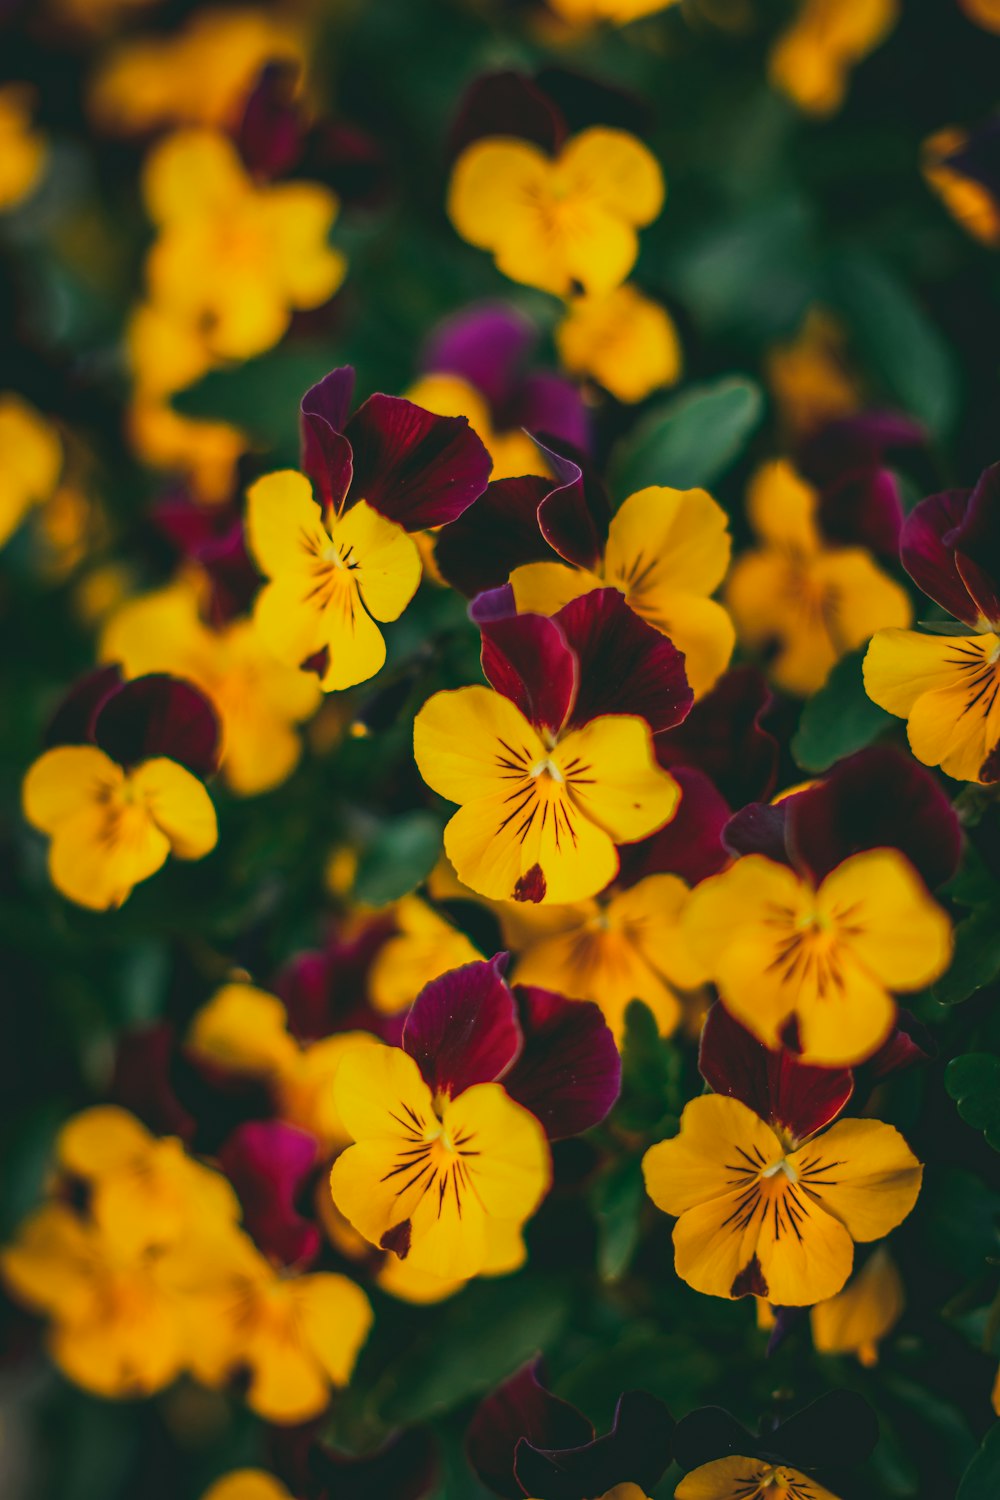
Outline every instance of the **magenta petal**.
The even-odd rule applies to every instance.
[[[956,566],[967,589],[984,618],[995,627],[1000,623],[1000,464],[995,464],[983,472],[971,494],[964,518],[954,536]]]
[[[175,1056],[175,1032],[170,1022],[157,1022],[141,1029],[124,1032],[118,1040],[111,1086],[109,1092],[112,1101],[134,1114],[154,1133],[177,1136],[188,1144],[193,1139],[196,1128],[195,1118],[176,1096],[171,1075]]]
[[[106,702],[122,685],[121,669],[116,663],[95,669],[78,680],[61,699],[47,725],[44,734],[44,742],[47,748],[60,745],[85,744],[94,742],[94,725],[97,715]]]
[[[379,1449],[372,1453],[359,1456],[339,1453],[323,1445],[315,1446],[310,1455],[309,1470],[321,1487],[315,1500],[419,1500],[434,1488],[438,1475],[438,1462],[433,1436],[426,1427],[411,1429],[393,1436]],[[315,1489],[304,1485],[295,1492],[313,1495]]]
[[[666,637],[634,613],[616,588],[597,589],[568,603],[553,617],[578,661],[579,687],[569,723],[579,726],[602,714],[634,714],[645,718],[655,734],[680,724],[690,711],[694,698],[685,674],[683,654]]]
[[[722,841],[723,831],[731,816],[728,804],[705,774],[691,767],[674,767],[671,773],[681,789],[681,800],[674,817],[657,833],[635,844],[620,846],[621,866],[618,883],[631,886],[649,874],[674,873],[691,885],[717,872],[728,863],[728,855]]]
[[[300,1129],[276,1120],[248,1122],[236,1128],[218,1152],[220,1166],[231,1182],[242,1204],[244,1223],[259,1248],[271,1259],[286,1265],[310,1263],[320,1251],[321,1237],[317,1227],[299,1214],[294,1204],[316,1165],[317,1149],[314,1138]]]
[[[668,769],[687,764],[707,773],[732,807],[740,808],[749,801],[763,800],[770,796],[776,783],[779,748],[776,738],[761,724],[773,701],[763,675],[753,666],[743,666],[729,670],[708,694],[697,702],[681,726],[657,737],[655,744],[658,761]]]
[[[979,612],[956,565],[953,537],[965,518],[971,491],[953,490],[931,496],[918,503],[904,522],[901,533],[900,559],[907,572],[921,590],[956,618],[973,627],[977,626]]]
[[[821,492],[818,512],[821,529],[828,540],[844,545],[861,545],[878,554],[895,559],[898,553],[903,516],[903,508],[897,481],[889,469],[875,467],[846,475],[834,485]]]
[[[523,1042],[513,997],[503,978],[509,956],[503,952],[492,959],[464,965],[433,980],[420,991],[406,1019],[401,1045],[418,1064],[426,1082],[433,1092],[454,1096],[474,1084],[499,1080],[519,1055]]]
[[[740,1025],[718,1001],[710,1010],[702,1031],[699,1052],[699,1070],[714,1092],[741,1101],[768,1123],[782,1128],[799,1142],[829,1124],[845,1107],[853,1091],[853,1076],[850,1070],[804,1065],[788,1050],[771,1051]]]
[[[514,1475],[515,1452],[520,1441],[527,1440],[542,1448],[573,1448],[592,1440],[594,1428],[578,1409],[550,1393],[540,1381],[541,1360],[535,1360],[523,1367],[480,1402],[471,1419],[466,1433],[466,1453],[471,1466],[485,1486],[509,1500],[523,1500],[524,1492]]]
[[[551,1140],[561,1139],[584,1132],[604,1119],[620,1095],[621,1061],[612,1035],[597,1004],[573,999],[536,987],[516,985],[514,989],[524,1038],[523,1051],[503,1081],[509,1095],[538,1117]]]
[[[635,1483],[644,1494],[653,1492],[671,1460],[674,1423],[668,1408],[661,1400],[643,1391],[627,1391],[620,1397],[610,1433],[574,1449],[543,1449],[523,1439],[515,1455],[515,1474],[525,1494],[550,1500],[593,1500],[622,1483]]]
[[[341,507],[350,489],[354,467],[351,444],[344,432],[348,422],[355,383],[353,367],[345,366],[333,370],[304,394],[300,408],[300,426],[302,465],[324,505],[336,510]]]
[[[553,154],[566,138],[566,127],[559,110],[531,78],[511,70],[482,75],[474,81],[461,99],[448,139],[449,156],[457,157],[467,145],[480,138],[495,136],[511,136],[532,141]]]
[[[525,614],[508,618],[496,618],[481,623],[483,673],[493,688],[510,699],[537,728],[559,732],[573,709],[579,677],[577,660],[556,620],[542,615]]]
[[[508,583],[484,591],[476,595],[470,602],[467,612],[470,620],[480,627],[498,621],[511,619],[517,616],[517,608],[512,586]]]
[[[265,64],[250,94],[238,132],[239,149],[250,172],[257,178],[272,179],[286,174],[300,160],[305,144],[304,124],[298,95],[300,71],[296,62],[281,60]]]
[[[544,538],[563,559],[581,568],[594,569],[602,557],[611,517],[610,505],[605,488],[590,460],[577,449],[543,433],[535,438],[558,481],[538,506],[538,523]]]
[[[762,854],[773,861],[790,864],[787,842],[788,805],[795,798],[789,798],[777,804],[751,802],[740,810],[727,822],[723,835],[724,846],[734,855]]]
[[[529,318],[513,305],[502,302],[483,302],[464,309],[438,324],[427,343],[421,362],[423,370],[456,374],[483,394],[495,414],[513,398],[520,371],[537,341],[537,331]]]
[[[435,560],[445,580],[468,597],[503,584],[515,567],[530,562],[557,559],[539,530],[538,513],[540,504],[551,491],[553,481],[536,475],[491,481],[481,496],[456,520],[442,530],[435,543]]]
[[[403,398],[377,394],[369,398],[347,423],[346,434],[353,452],[354,473],[351,493],[410,532],[439,526],[456,519],[485,491],[493,463],[484,445],[463,417],[439,417]]]
[[[520,427],[534,433],[549,434],[561,442],[583,452],[590,451],[592,438],[590,416],[578,387],[565,377],[541,371],[528,374],[513,395],[511,402],[499,411],[499,424],[503,429]]]
[[[126,683],[105,699],[93,721],[93,735],[96,744],[121,765],[130,766],[152,758],[165,757],[175,761],[202,778],[209,776],[217,769],[220,752],[220,725],[215,709],[201,691],[185,680],[164,674],[149,674]]]
[[[954,808],[932,772],[890,746],[872,746],[842,761],[826,779],[785,800],[788,846],[794,860],[818,881],[853,853],[880,847],[895,847],[907,857],[931,889],[938,886],[955,874],[961,851],[961,830]]]

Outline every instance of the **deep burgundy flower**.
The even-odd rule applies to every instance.
[[[928,497],[913,508],[901,533],[900,556],[904,567],[921,590],[955,618],[975,630],[1000,628],[1000,463],[985,470],[973,489],[952,490]]]
[[[214,708],[201,691],[183,679],[166,674],[151,674],[123,682],[117,665],[95,670],[74,684],[55,711],[45,733],[45,746],[94,744],[125,768],[158,756],[172,759],[201,778],[209,776],[218,768],[220,753],[220,724]]]

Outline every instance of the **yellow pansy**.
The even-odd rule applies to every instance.
[[[676,383],[681,374],[682,356],[676,327],[665,309],[628,283],[605,294],[574,298],[554,333],[561,364],[571,375],[593,378],[619,401],[636,404],[657,389]]]
[[[848,364],[846,335],[837,320],[823,307],[812,307],[795,336],[787,342],[773,345],[767,352],[765,366],[768,382],[786,427],[793,437],[808,436],[829,421],[849,414],[859,409],[863,397],[860,383]]]
[[[33,127],[31,115],[32,91],[17,84],[0,85],[0,213],[15,208],[33,192],[40,180],[47,164],[48,152],[44,137]]]
[[[674,1492],[675,1500],[840,1500],[832,1492],[805,1473],[789,1465],[772,1463],[753,1457],[732,1456],[711,1461],[689,1472],[680,1482]]]
[[[34,407],[13,392],[0,393],[0,530],[0,547],[6,542],[32,508],[48,500],[56,490],[63,462],[62,443],[56,430]]]
[[[865,1366],[873,1366],[878,1360],[878,1343],[887,1336],[902,1315],[905,1303],[903,1281],[889,1251],[884,1246],[877,1248],[847,1285],[836,1297],[819,1303],[810,1310],[810,1321],[814,1347],[822,1353],[852,1354]]]
[[[572,23],[583,25],[601,22],[622,25],[667,9],[679,0],[547,0],[550,9],[562,18]]]
[[[412,894],[396,903],[392,914],[398,931],[379,948],[369,974],[369,993],[373,1006],[383,1013],[396,1014],[406,1009],[427,982],[450,970],[479,959],[481,955],[468,938],[437,913],[431,905]]]
[[[823,116],[834,113],[843,103],[851,69],[879,45],[896,25],[900,11],[898,0],[805,0],[793,24],[776,42],[769,57],[769,75],[772,85],[788,96],[806,113]]]

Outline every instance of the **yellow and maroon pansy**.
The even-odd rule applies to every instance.
[[[250,549],[267,582],[257,601],[254,617],[264,643],[281,659],[296,667],[325,652],[321,684],[326,691],[348,688],[377,674],[385,660],[386,646],[378,624],[397,619],[416,592],[421,576],[420,555],[410,533],[444,524],[461,514],[485,488],[490,473],[490,457],[464,418],[437,417],[403,399],[375,394],[350,417],[355,373],[347,367],[334,371],[307,393],[302,402],[303,473],[290,470],[263,476],[248,492],[247,530]]]
[[[921,153],[921,165],[925,179],[953,217],[970,235],[991,248],[1000,248],[1000,127],[994,119],[972,132],[958,127],[946,127],[937,131],[924,142]]]

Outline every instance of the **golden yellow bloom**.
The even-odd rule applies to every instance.
[[[726,609],[709,596],[720,585],[729,564],[730,542],[726,513],[704,489],[682,491],[664,487],[648,487],[626,498],[611,520],[603,562],[597,573],[559,563],[534,563],[515,568],[510,578],[518,611],[551,615],[572,599],[604,586],[618,588],[633,611],[667,636],[685,656],[685,673],[696,698],[707,692],[728,665],[736,635]]]
[[[852,1065],[873,1053],[890,1032],[896,1012],[891,993],[918,990],[938,978],[949,965],[953,933],[946,913],[932,900],[909,862],[895,849],[878,849],[850,856],[815,887],[787,866],[758,855],[747,855],[694,888],[681,921],[691,951],[706,965],[728,1010],[769,1047],[778,1047],[788,1027],[796,1025],[804,1061],[830,1066]]]
[[[33,126],[31,120],[32,91],[18,84],[0,86],[0,213],[15,208],[33,192],[40,180],[47,164],[48,152],[44,138]]]
[[[812,1335],[815,1348],[822,1353],[855,1355],[862,1365],[871,1366],[877,1362],[879,1341],[885,1338],[899,1320],[905,1305],[904,1287],[899,1272],[888,1250],[880,1246],[838,1295],[813,1307],[810,1314]]]
[[[837,1496],[806,1474],[788,1465],[771,1463],[752,1457],[734,1456],[711,1461],[689,1472],[679,1483],[674,1493],[676,1500],[838,1500]]]
[[[203,1493],[202,1500],[294,1500],[288,1490],[281,1482],[265,1471],[253,1469],[241,1469],[225,1475],[214,1483]]]
[[[151,298],[166,315],[197,332],[213,360],[248,358],[267,350],[282,338],[294,310],[318,307],[339,288],[347,268],[343,256],[326,242],[340,205],[332,191],[316,183],[292,182],[258,186],[248,176],[230,139],[206,128],[177,131],[152,149],[143,168],[143,189],[146,205],[158,232],[146,265]]]
[[[972,21],[990,31],[1000,33],[1000,0],[959,0],[961,7]]]
[[[547,475],[548,468],[536,445],[524,431],[517,429],[501,432],[494,430],[488,402],[477,389],[460,376],[445,372],[435,372],[422,375],[405,394],[408,399],[424,409],[440,416],[466,417],[472,430],[478,435],[493,460],[492,480],[529,474]]]
[[[763,545],[741,555],[734,564],[724,595],[742,643],[752,648],[778,647],[769,670],[776,684],[789,693],[806,697],[821,688],[835,662],[883,628],[908,625],[913,615],[906,589],[883,573],[865,548],[826,546],[816,523],[818,496],[785,460],[762,465],[752,480],[748,495],[748,515]]]
[[[57,431],[34,407],[13,392],[3,392],[0,398],[0,546],[7,541],[31,509],[49,499],[56,489],[63,463],[62,445]]]
[[[921,166],[925,180],[942,201],[950,214],[969,234],[984,244],[994,248],[1000,247],[1000,208],[995,197],[984,184],[949,165],[948,158],[961,150],[967,140],[967,134],[959,128],[950,127],[936,132],[924,142],[921,152]]]
[[[769,59],[770,83],[790,98],[806,113],[823,116],[834,113],[843,103],[851,69],[886,39],[899,17],[899,0],[805,0],[793,25],[777,40]]]
[[[101,635],[100,659],[119,663],[128,678],[162,671],[186,678],[201,688],[215,706],[222,725],[222,773],[231,790],[242,797],[257,794],[281,784],[297,767],[302,747],[295,727],[313,713],[323,697],[316,677],[277,660],[265,645],[251,619],[235,619],[213,630],[200,619],[196,589],[183,582],[127,603],[115,613]]]
[[[625,25],[632,21],[665,10],[679,0],[547,0],[550,9],[565,20],[575,24],[586,25],[604,21],[612,24]]]
[[[562,365],[571,375],[591,377],[619,400],[626,403],[640,402],[653,391],[675,383],[680,377],[683,359],[675,325],[666,310],[628,283],[606,294],[574,298],[564,319],[557,326],[554,336]]]
[[[156,0],[52,0],[53,9],[61,17],[80,29],[95,32],[106,31],[138,12],[152,8]]]
[[[830,420],[850,414],[860,408],[862,396],[859,382],[847,364],[846,335],[837,320],[822,307],[814,307],[809,310],[797,334],[789,342],[771,346],[765,361],[768,382],[787,429],[793,437],[807,436]]]
[[[498,269],[512,279],[566,297],[579,286],[590,292],[608,292],[627,278],[638,254],[637,228],[653,222],[661,210],[665,190],[659,165],[647,147],[625,131],[593,126],[569,140],[554,159],[528,140],[493,136],[475,141],[463,151],[454,168],[448,193],[448,212],[458,233],[468,242],[493,253]]]
[[[164,756],[150,759],[126,770],[94,745],[65,745],[46,751],[27,772],[22,791],[24,815],[33,826],[50,836],[48,862],[51,881],[66,898],[97,911],[122,905],[136,884],[157,872],[172,852],[179,859],[200,859],[216,846],[217,828],[213,803],[201,782],[182,766]]]
[[[375,1008],[387,1014],[395,1014],[407,1009],[424,985],[438,976],[482,957],[468,938],[419,897],[410,895],[397,902],[392,912],[398,931],[382,945],[373,962],[369,976],[370,999]]]

